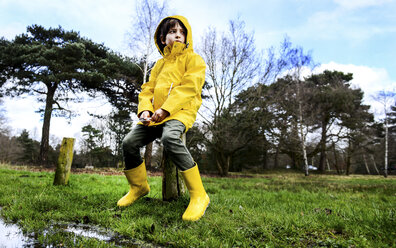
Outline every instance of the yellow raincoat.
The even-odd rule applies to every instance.
[[[159,51],[163,57],[157,61],[153,68],[148,82],[142,85],[142,90],[139,95],[138,116],[144,111],[149,111],[153,113],[157,110],[161,108],[169,112],[170,115],[161,122],[157,123],[150,122],[150,126],[157,125],[173,119],[181,121],[186,126],[186,131],[191,128],[196,118],[197,113],[202,103],[201,93],[203,85],[205,81],[205,71],[206,65],[203,59],[193,51],[192,35],[191,28],[186,18],[179,16],[170,16],[161,21],[161,23],[168,18],[174,18],[180,20],[187,29],[186,44],[174,42],[172,47],[166,46],[162,51],[158,44],[157,37],[160,33],[159,28],[161,25],[158,26],[154,36],[155,43]]]

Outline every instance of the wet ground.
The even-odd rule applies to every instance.
[[[53,235],[58,232],[66,232],[75,234],[76,236],[95,239],[115,244],[115,247],[160,247],[154,245],[124,237],[102,228],[84,224],[53,224],[48,229],[43,232],[43,236],[49,235]],[[41,245],[36,239],[37,235],[33,234],[23,234],[23,233],[17,224],[7,223],[0,217],[0,248],[30,248],[55,247],[57,244],[47,245]]]
[[[25,247],[35,247],[36,243],[35,240],[28,237],[24,235],[18,226],[14,224],[6,224],[0,217],[0,248],[4,248]]]

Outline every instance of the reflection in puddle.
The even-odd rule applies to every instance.
[[[159,247],[153,245],[121,236],[117,234],[101,228],[93,226],[81,224],[54,224],[50,228],[43,232],[43,237],[53,235],[57,233],[62,232],[72,233],[79,237],[89,238],[93,238],[98,240],[115,244],[116,245],[112,247],[143,247]],[[51,245],[46,246],[39,243],[33,236],[40,236],[35,234],[28,235],[24,235],[20,228],[15,224],[8,224],[4,222],[0,215],[0,248],[10,248],[19,247],[23,248],[34,247],[55,247]]]
[[[35,245],[35,241],[28,237],[24,236],[22,232],[18,226],[14,224],[6,224],[0,217],[0,246],[1,248],[18,247],[30,247]]]
[[[106,241],[111,241],[112,237],[108,236],[105,236],[105,234],[102,234],[98,232],[91,230],[93,228],[89,226],[68,225],[65,229],[66,232],[70,232],[75,234],[79,236],[82,236],[88,238],[95,238],[99,240]]]

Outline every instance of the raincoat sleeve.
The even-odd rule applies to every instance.
[[[181,85],[174,87],[170,93],[169,97],[167,99],[161,107],[163,109],[169,112],[170,116],[189,105],[188,104],[194,100],[196,96],[201,94],[203,85],[205,81],[205,73],[206,65],[204,61],[198,54],[194,54],[191,58],[187,60],[186,65],[186,70],[183,76],[181,81]]]
[[[141,91],[138,98],[139,102],[138,107],[138,112],[137,116],[140,117],[141,113],[145,111],[149,111],[152,113],[154,113],[152,101],[154,96],[154,90],[156,82],[156,79],[159,72],[159,68],[163,67],[162,66],[162,62],[160,59],[155,65],[152,70],[150,76],[149,81],[143,84],[141,88]]]

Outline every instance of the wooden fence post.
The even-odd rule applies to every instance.
[[[167,154],[164,149],[161,163],[161,167],[163,171],[162,186],[162,196],[164,201],[169,201],[174,200],[186,193],[186,187],[183,180],[181,173],[169,158]],[[182,136],[182,140],[185,145],[186,142],[186,136],[185,132]]]
[[[61,146],[56,170],[55,175],[54,181],[53,185],[67,185],[69,179],[71,166],[73,158],[73,150],[75,138],[63,138]]]

